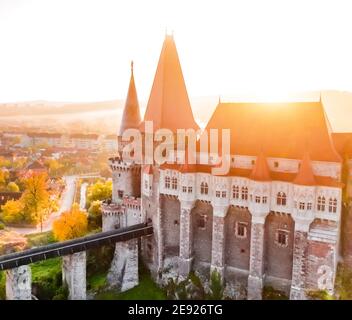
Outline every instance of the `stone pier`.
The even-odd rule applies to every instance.
[[[117,290],[121,292],[131,289],[139,284],[138,269],[138,239],[133,239],[124,242],[116,243],[114,256],[107,277],[108,286]]]
[[[31,300],[31,270],[29,266],[25,265],[12,269],[6,270],[6,300]]]
[[[211,268],[210,272],[217,271],[220,275],[222,280],[224,280],[225,260],[225,218],[228,208],[224,206],[214,206],[213,226],[212,235],[213,235],[212,242]]]
[[[86,253],[84,250],[83,252],[75,253],[71,255],[65,256],[63,257],[62,268],[63,283],[67,284],[69,292],[69,300],[86,300]]]
[[[193,241],[192,234],[193,236],[192,223],[192,219],[191,212],[194,205],[194,201],[181,201],[180,210],[180,243],[179,266],[179,272],[181,276],[186,277],[190,272],[192,268],[193,258]]]
[[[250,260],[250,267],[248,281],[248,287],[247,300],[261,300],[262,298],[263,283],[264,263],[264,226],[266,214],[260,215],[256,214],[252,215],[251,231]]]

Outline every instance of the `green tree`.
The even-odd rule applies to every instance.
[[[102,201],[106,199],[110,199],[112,196],[112,181],[108,181],[102,182],[104,181],[99,181],[94,184],[90,185],[87,189],[87,208],[89,208],[92,202],[98,200]]]
[[[224,291],[222,279],[220,274],[217,270],[213,270],[211,274],[209,288],[210,288],[210,292],[209,299],[212,300],[219,300],[223,298],[223,293]]]
[[[100,200],[96,200],[92,202],[88,210],[88,215],[89,213],[88,220],[91,230],[102,226],[102,217],[101,202]]]

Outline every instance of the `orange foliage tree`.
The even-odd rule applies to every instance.
[[[56,240],[62,241],[72,239],[83,236],[87,232],[88,224],[87,214],[79,209],[78,205],[75,203],[70,211],[64,212],[53,224],[53,233]]]

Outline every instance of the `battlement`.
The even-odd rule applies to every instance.
[[[116,156],[116,157],[109,158],[109,164],[112,171],[120,171],[135,170],[140,171],[140,166],[133,161],[124,161],[120,156]]]
[[[125,196],[122,201],[123,206],[130,208],[136,209],[140,209],[141,207],[141,198],[140,198]]]

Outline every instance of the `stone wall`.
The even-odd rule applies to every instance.
[[[192,212],[193,238],[193,247],[195,263],[202,262],[211,263],[212,240],[213,218],[213,210],[210,204],[198,201],[196,207]],[[198,220],[203,218],[201,217],[205,215],[205,228],[200,228],[199,225],[200,221]]]
[[[25,265],[12,269],[6,270],[6,300],[31,300],[31,270],[29,265]]]
[[[225,263],[230,267],[232,267],[245,270],[249,270],[250,247],[251,225],[251,216],[248,210],[234,207],[230,207],[230,208],[225,219],[226,229],[225,257]],[[246,235],[243,237],[238,237],[235,231],[236,223],[242,223],[246,224]]]
[[[294,222],[290,215],[282,214],[276,214],[272,213],[267,216],[265,226],[265,275],[290,280],[292,276],[293,245],[294,235]],[[287,231],[288,241],[286,246],[280,245],[277,238],[279,229],[281,231]]]
[[[83,252],[75,253],[71,255],[64,256],[62,262],[62,269],[63,283],[67,284],[69,292],[69,300],[86,300],[86,253],[84,250]]]
[[[107,280],[108,286],[122,292],[130,289],[138,285],[139,281],[138,274],[138,239],[133,239],[128,241],[116,243],[114,256],[107,276]]]

